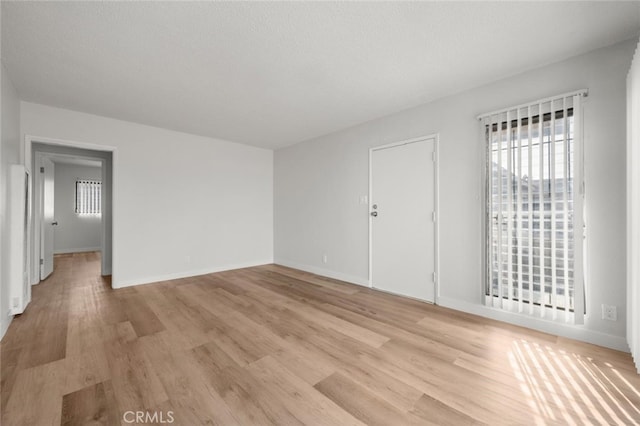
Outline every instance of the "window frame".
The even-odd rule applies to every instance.
[[[586,287],[585,260],[586,232],[584,207],[585,203],[584,166],[582,128],[582,99],[588,95],[586,89],[511,107],[478,116],[481,122],[480,131],[480,139],[482,143],[482,203],[483,273],[481,296],[485,305],[507,311],[577,324],[583,324],[586,304],[585,297]],[[492,144],[487,138],[486,130],[488,125],[496,126],[506,120],[498,118],[503,115],[514,124],[510,131],[518,129],[515,125],[516,121],[542,114],[544,124],[546,115],[557,114],[558,108],[554,107],[556,101],[563,105],[570,98],[567,109],[573,108],[573,163],[574,169],[573,206],[574,216],[573,220],[574,232],[573,238],[574,246],[574,312],[545,306],[536,306],[532,303],[523,303],[510,296],[501,298],[488,294],[488,287],[492,285],[492,242],[491,225],[492,199],[489,185],[493,183],[492,169],[493,165]],[[516,148],[518,145],[519,134],[515,139]],[[523,277],[512,280],[517,284]],[[537,109],[537,114],[532,112],[532,107]],[[510,133],[506,141],[512,137]]]
[[[74,200],[74,213],[79,216],[101,216],[102,212],[102,181],[97,179],[82,179],[78,178],[75,183]],[[92,195],[91,191],[97,191]],[[84,190],[84,194],[80,192]]]

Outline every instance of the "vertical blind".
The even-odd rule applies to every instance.
[[[487,114],[481,116],[483,134],[486,145],[486,259],[485,302],[491,306],[511,311],[570,322],[581,323],[584,315],[583,252],[583,221],[582,148],[580,136],[580,101],[586,90],[543,100]]]
[[[92,214],[94,215],[101,214],[101,193],[102,186],[100,181],[92,180],[79,180],[76,181],[76,197],[75,212],[78,214]]]

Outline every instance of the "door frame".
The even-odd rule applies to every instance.
[[[435,252],[434,267],[435,276],[434,285],[434,299],[433,303],[437,305],[440,295],[440,272],[439,261],[440,257],[439,250],[439,214],[439,133],[435,133],[419,137],[403,140],[369,148],[369,183],[368,206],[367,212],[368,218],[368,232],[369,240],[368,244],[369,254],[369,258],[368,287],[374,289],[372,280],[373,264],[373,222],[371,214],[371,205],[373,193],[373,177],[372,160],[373,152],[377,150],[390,148],[428,140],[434,140],[434,156],[433,160],[434,164],[434,209],[435,213],[434,228],[434,254]]]
[[[103,213],[102,224],[102,230],[101,247],[103,254],[101,261],[101,275],[114,275],[116,269],[114,251],[114,239],[115,209],[114,205],[116,180],[115,166],[117,159],[117,151],[115,146],[102,145],[38,136],[24,135],[24,161],[25,167],[33,176],[31,185],[33,205],[32,216],[29,225],[31,236],[29,243],[28,254],[31,265],[29,273],[29,282],[33,285],[40,283],[40,267],[39,263],[41,242],[41,227],[42,205],[41,200],[42,180],[39,173],[33,174],[32,167],[40,167],[36,159],[37,154],[58,154],[54,148],[66,149],[78,149],[86,151],[97,151],[96,158],[87,155],[78,155],[102,161],[102,180],[110,180],[111,186],[103,189],[109,191],[106,195],[110,217],[109,221]],[[37,144],[51,145],[54,149],[50,152],[38,150],[34,152],[32,145]],[[110,161],[106,158],[110,154]]]

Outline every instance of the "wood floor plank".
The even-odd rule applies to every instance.
[[[333,315],[327,314],[313,306],[288,298],[280,298],[281,305],[288,308],[292,311],[301,316],[301,320],[305,322],[312,322],[322,326],[336,331],[351,337],[373,347],[379,347],[390,339],[389,337],[380,334],[363,327],[361,327],[351,322],[345,321]]]
[[[119,413],[115,409],[115,396],[110,381],[106,381],[95,384],[63,396],[62,407],[62,419],[60,424],[64,426],[107,425],[112,425],[120,423]]]
[[[0,390],[0,408],[7,406],[8,399],[11,394],[17,375],[20,370],[18,368],[18,360],[22,348],[10,349],[0,343],[0,367],[1,371]]]
[[[293,302],[289,304],[294,311],[303,316],[306,320],[316,322],[323,326],[334,330],[360,341],[373,347],[378,348],[388,341],[390,338],[336,317],[326,313],[321,310],[301,304]]]
[[[429,422],[442,426],[453,426],[476,425],[481,425],[482,423],[450,407],[438,400],[429,396],[423,394],[410,411],[413,414]]]
[[[316,349],[291,340],[292,329],[291,323],[299,320],[297,318],[288,316],[289,309],[283,309],[279,306],[269,304],[263,299],[261,304],[253,303],[249,293],[240,296],[230,295],[234,297],[229,299],[229,295],[224,289],[217,289],[216,293],[239,312],[255,323],[260,324],[269,330],[271,338],[277,340],[279,349],[269,354],[275,359],[282,363],[289,370],[293,372],[307,383],[312,385],[327,377],[336,371],[336,367],[320,355]]]
[[[183,348],[192,348],[200,345],[209,340],[207,334],[213,327],[214,319],[208,318],[203,318],[203,310],[196,307],[187,305],[167,293],[171,292],[175,292],[175,287],[161,292],[154,291],[147,287],[143,293],[146,301],[151,310],[159,317],[166,331],[174,336],[175,344]]]
[[[219,373],[209,376],[212,385],[225,401],[242,424],[280,424],[303,425],[302,421],[296,417],[295,413],[288,409],[285,402],[274,395],[271,389],[263,384],[246,370],[234,365],[221,369]]]
[[[247,370],[260,381],[284,403],[289,411],[294,414],[296,418],[306,424],[312,424],[321,420],[327,424],[344,425],[362,425],[363,423],[341,408],[334,402],[320,393],[314,388],[290,372],[273,358],[268,356],[248,365]]]
[[[423,394],[420,391],[390,375],[375,368],[366,368],[356,363],[352,365],[339,369],[339,373],[366,389],[373,395],[388,402],[389,404],[402,411],[409,411]]]
[[[406,413],[396,408],[382,399],[377,398],[373,395],[365,388],[360,386],[338,372],[314,386],[317,389],[356,418],[368,425],[378,425],[385,426],[393,424],[416,425],[434,424],[419,418],[410,413]]]
[[[310,273],[293,269],[278,265],[264,265],[255,269],[262,270],[267,270],[271,271],[312,284],[327,288],[340,293],[349,294],[354,294],[361,290],[359,286],[352,284],[318,276]]]
[[[204,348],[177,350],[171,333],[165,331],[141,338],[140,342],[148,356],[154,372],[163,372],[157,375],[170,399],[149,410],[162,412],[168,415],[168,411],[173,411],[176,419],[185,424],[238,424],[237,420],[222,398],[212,386],[208,385],[203,369],[203,363],[208,369],[213,358],[207,357],[210,353]]]
[[[166,419],[170,412],[177,425],[386,424],[640,424],[640,378],[627,354],[388,294],[277,265],[267,265],[113,290],[108,277],[100,277],[100,257],[96,252],[56,256],[54,274],[33,288],[32,301],[23,315],[15,317],[0,346],[0,421],[1,425],[124,424],[124,412],[138,411]]]
[[[54,299],[51,305],[38,312],[39,316],[35,325],[37,329],[32,341],[28,345],[23,352],[23,357],[20,364],[25,368],[41,365],[58,360],[63,359],[66,354],[66,343],[68,319],[66,315],[66,302],[62,301],[63,297],[59,297]]]
[[[107,359],[106,354],[100,345],[88,348],[76,355],[65,358],[65,383],[62,392],[66,394],[109,380],[111,376]]]
[[[130,410],[145,410],[160,404],[169,399],[156,373],[153,369],[144,351],[144,347],[139,343],[137,337],[132,339],[135,332],[131,323],[127,322],[116,329],[116,335],[105,343],[103,347],[109,366],[112,384],[121,413]]]
[[[138,337],[149,335],[166,329],[157,316],[148,306],[142,297],[137,294],[129,294],[119,298],[125,310],[128,320],[132,325]]]
[[[64,371],[64,360],[61,359],[53,362],[20,370],[17,375],[15,383],[11,390],[11,394],[6,405],[2,407],[2,425],[48,425],[60,423],[61,415],[62,390],[65,382]]]

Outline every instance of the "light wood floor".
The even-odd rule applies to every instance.
[[[2,425],[36,425],[127,424],[137,410],[177,425],[232,424],[402,425],[407,424],[640,424],[640,377],[635,374],[629,355],[476,317],[281,267],[270,265],[116,290],[100,277],[97,253],[57,256],[55,274],[33,289],[33,300],[25,313],[14,320],[1,345],[1,391]]]

